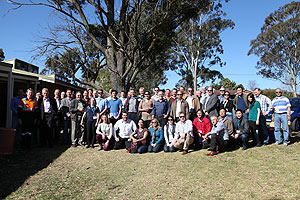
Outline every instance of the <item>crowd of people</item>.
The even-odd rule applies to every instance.
[[[73,147],[82,146],[106,151],[114,149],[124,149],[128,152],[133,153],[157,152],[161,151],[168,152],[182,151],[183,155],[188,153],[189,149],[210,149],[209,157],[225,151],[227,147],[238,146],[245,150],[254,146],[258,147],[269,144],[269,135],[266,124],[266,117],[269,113],[273,113],[275,145],[282,143],[287,147],[289,139],[288,122],[290,118],[291,112],[289,99],[283,96],[280,88],[276,89],[276,97],[272,101],[266,96],[261,94],[261,90],[257,88],[251,93],[245,94],[242,87],[238,87],[234,97],[224,88],[220,88],[220,95],[215,95],[212,87],[203,87],[193,95],[193,88],[188,88],[186,92],[184,87],[162,90],[157,87],[153,89],[153,94],[140,87],[138,97],[133,87],[128,93],[121,91],[118,98],[118,91],[111,89],[106,99],[102,89],[95,91],[91,89],[81,92],[75,92],[69,89],[65,91],[54,90],[54,98],[50,97],[48,88],[44,88],[34,96],[34,92],[31,88],[27,89],[25,97],[23,96],[24,91],[20,89],[17,96],[11,100],[12,119],[12,127],[19,130],[21,146],[25,149],[30,149],[33,140],[43,147],[47,146],[52,147],[60,141]],[[283,139],[281,135],[281,127],[283,131]]]

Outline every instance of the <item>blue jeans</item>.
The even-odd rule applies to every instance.
[[[140,154],[148,152],[147,151],[148,146],[144,145],[141,146],[137,148],[139,149],[136,151]]]
[[[176,152],[177,150],[174,146],[170,147],[166,145],[168,144],[165,143],[164,148],[164,152]]]
[[[161,144],[158,144],[154,147],[150,145],[148,147],[148,152],[152,152],[156,153],[160,151],[161,149]]]
[[[281,132],[280,134],[281,124],[282,126],[283,132],[283,136],[284,138],[283,143],[288,143],[289,137],[288,120],[288,116],[285,112],[285,114],[279,114],[275,113],[274,122],[274,127],[275,131],[274,132],[275,137],[275,141],[279,143],[281,142]]]

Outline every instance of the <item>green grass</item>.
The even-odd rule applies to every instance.
[[[3,196],[9,199],[300,199],[300,143],[296,142],[288,147],[271,145],[258,148],[252,148],[245,151],[239,150],[223,153],[213,157],[206,156],[208,150],[201,150],[182,156],[180,152],[172,153],[166,153],[162,152],[155,154],[148,153],[140,155],[134,155],[127,153],[123,150],[105,152],[94,149],[74,148],[65,149],[61,147],[51,150],[47,149],[35,150],[31,153],[18,152],[14,156],[0,160],[1,177],[7,181],[0,185],[0,191],[4,191],[8,184],[13,192]],[[3,171],[12,167],[18,168],[7,173]],[[23,183],[13,184],[21,176]],[[23,173],[18,171],[24,167],[28,171]],[[27,165],[22,167],[22,161]],[[36,170],[31,168],[42,168]]]

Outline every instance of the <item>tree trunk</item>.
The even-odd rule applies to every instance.
[[[293,80],[292,85],[293,93],[293,97],[297,97],[297,87],[295,82]]]

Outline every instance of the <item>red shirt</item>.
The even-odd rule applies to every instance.
[[[194,134],[197,134],[200,130],[202,131],[202,135],[206,135],[209,131],[210,133],[211,128],[211,124],[208,118],[204,117],[202,120],[202,122],[200,122],[198,117],[196,118],[195,118],[193,122],[193,126]]]

